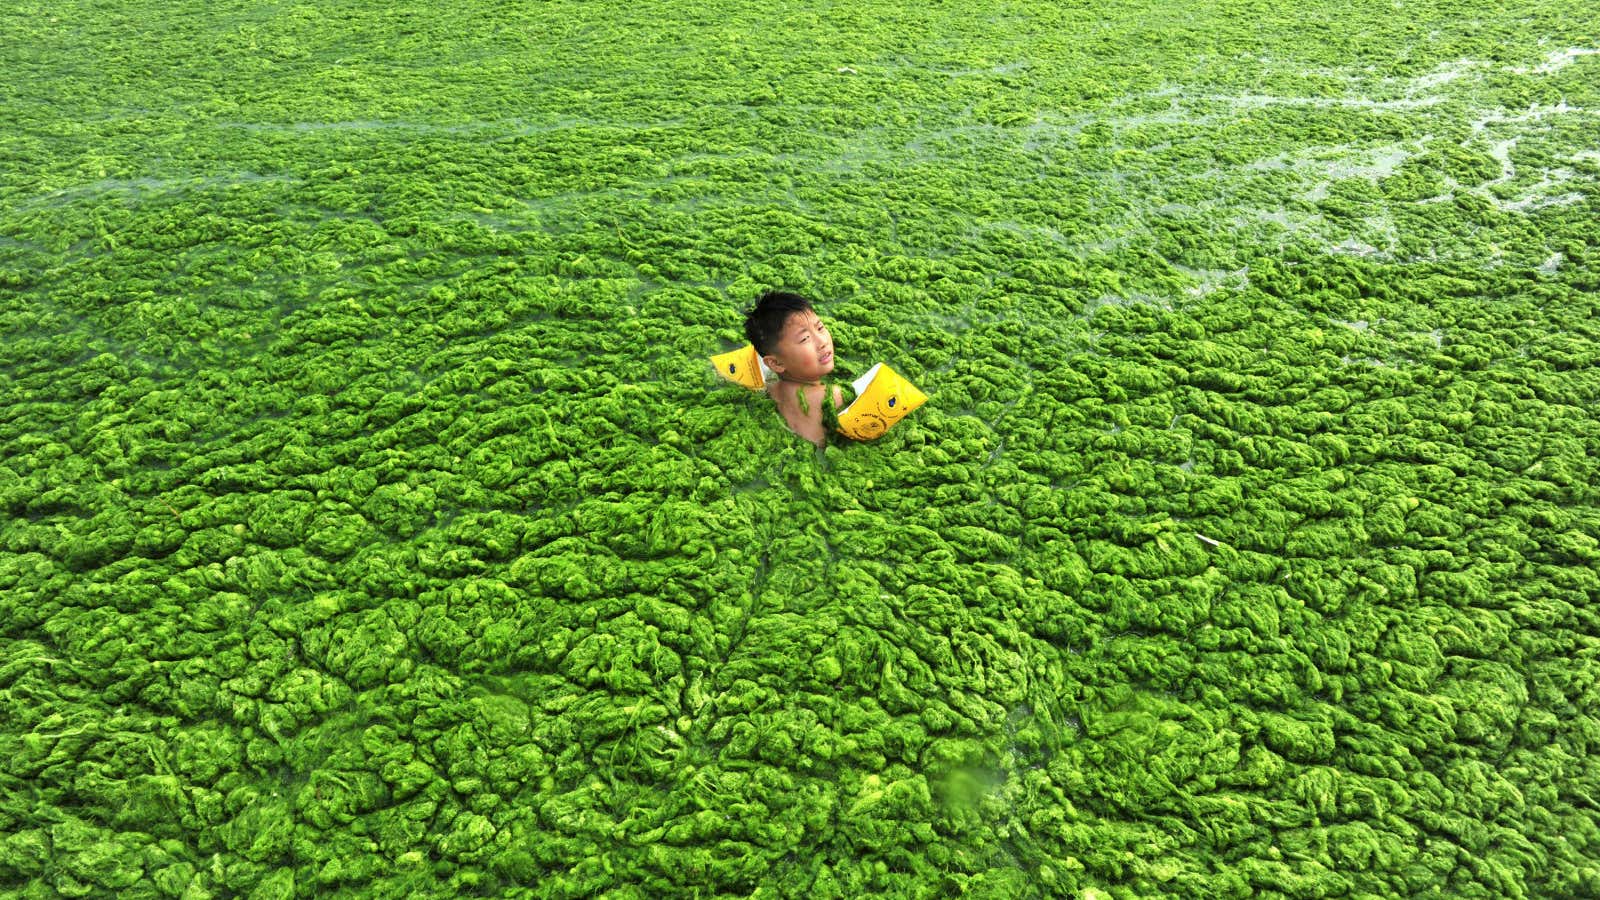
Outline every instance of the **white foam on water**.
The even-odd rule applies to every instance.
[[[1554,105],[1544,106],[1536,103],[1531,105],[1525,110],[1513,114],[1498,110],[1487,113],[1469,123],[1474,135],[1483,132],[1491,125],[1503,124],[1510,125],[1521,125],[1541,122],[1548,117],[1573,114],[1582,115],[1595,115],[1585,108],[1571,106],[1563,99]]]
[[[1532,133],[1547,132],[1551,126],[1543,123],[1551,117],[1595,115],[1587,109],[1571,106],[1563,100],[1552,106],[1531,105],[1528,109],[1514,113],[1494,112],[1483,114],[1471,123],[1472,134],[1481,137],[1513,133],[1489,143],[1487,154],[1500,164],[1500,176],[1468,190],[1484,197],[1501,210],[1524,212],[1550,206],[1581,202],[1585,196],[1581,191],[1566,190],[1570,183],[1580,179],[1579,173],[1565,167],[1534,167],[1529,171],[1520,171],[1512,156],[1520,140]],[[1516,197],[1507,199],[1491,189],[1512,182],[1525,173],[1528,178],[1537,176],[1539,180],[1522,188]],[[1574,163],[1600,158],[1600,151],[1581,151],[1569,157]]]
[[[1510,153],[1518,141],[1517,136],[1496,142],[1489,147],[1488,154],[1500,164],[1502,174],[1496,178],[1484,183],[1480,188],[1487,188],[1497,184],[1507,182],[1515,177],[1516,169],[1510,158]]]
[[[1468,75],[1475,70],[1483,68],[1483,63],[1474,60],[1462,59],[1453,62],[1441,64],[1434,73],[1404,80],[1403,91],[1408,94],[1432,93],[1445,86]]]
[[[66,204],[86,199],[97,200],[110,196],[142,196],[270,183],[295,184],[301,183],[303,179],[291,175],[236,172],[223,175],[199,175],[187,176],[118,178],[110,177],[54,190],[20,201],[15,207],[20,210]]]
[[[1248,266],[1233,270],[1191,268],[1174,264],[1173,268],[1195,280],[1196,284],[1185,288],[1185,293],[1192,297],[1203,297],[1223,288],[1229,288],[1242,291],[1250,285]]]
[[[1151,306],[1170,312],[1173,308],[1170,298],[1144,292],[1133,292],[1125,296],[1106,293],[1087,301],[1079,315],[1083,318],[1090,318],[1095,311],[1103,307],[1118,307]]]
[[[1600,48],[1566,48],[1548,53],[1545,61],[1531,68],[1525,67],[1514,67],[1509,70],[1518,74],[1535,74],[1546,75],[1555,73],[1567,67],[1580,57],[1600,54]]]
[[[1510,201],[1504,201],[1498,204],[1501,209],[1522,212],[1526,212],[1549,207],[1570,205],[1582,202],[1587,196],[1578,192],[1570,192],[1555,196],[1529,196]]]
[[[1600,147],[1573,151],[1573,136],[1600,132],[1583,119],[1600,114],[1565,99],[1518,109],[1492,105],[1479,92],[1488,77],[1504,78],[1508,67],[1498,60],[1463,58],[1440,62],[1420,74],[1390,75],[1379,66],[1306,70],[1298,61],[1262,59],[1267,75],[1314,76],[1317,84],[1280,94],[1257,88],[1206,90],[1203,85],[1169,84],[1089,110],[1038,110],[1012,126],[978,122],[974,107],[955,112],[950,127],[920,132],[913,139],[863,132],[863,148],[841,155],[827,171],[854,170],[866,165],[935,164],[1001,149],[1041,159],[1051,176],[1072,157],[1093,150],[1105,158],[1078,176],[1104,183],[1088,198],[1089,227],[1071,234],[1006,215],[969,218],[964,237],[983,244],[1004,235],[1079,256],[1145,243],[1164,221],[1204,222],[1206,228],[1237,232],[1256,242],[1319,246],[1323,251],[1359,257],[1433,259],[1432,241],[1411,242],[1420,219],[1406,212],[1473,197],[1504,211],[1522,214],[1591,197]],[[1258,128],[1281,116],[1290,121],[1371,118],[1375,134],[1404,137],[1373,141],[1344,129],[1335,137],[1274,140],[1272,150],[1225,161],[1171,150],[1203,142],[1208,128],[1254,118]],[[1464,141],[1485,166],[1468,184],[1430,167],[1421,198],[1396,200],[1375,189]],[[1169,303],[1204,296],[1247,279],[1234,272],[1224,258],[1176,256],[1185,281],[1172,289]],[[1026,76],[1026,64],[980,60],[929,71],[953,77]],[[1527,76],[1550,74],[1600,50],[1577,47],[1550,51],[1540,64],[1528,63]],[[1349,190],[1356,219],[1314,205],[1345,192]],[[1142,302],[1144,298],[1101,298],[1089,306]],[[1481,261],[1493,267],[1504,254],[1493,247]],[[1083,143],[1090,129],[1097,139]]]
[[[1361,257],[1370,257],[1383,255],[1383,251],[1378,248],[1364,242],[1359,241],[1353,238],[1348,238],[1329,248],[1332,252]]]
[[[1197,95],[1199,99],[1246,109],[1280,106],[1300,106],[1318,108],[1348,108],[1374,110],[1412,110],[1430,107],[1443,102],[1445,98],[1438,96],[1410,97],[1385,100],[1376,100],[1364,97],[1312,97],[1258,94],[1241,94],[1237,95],[1211,94]]]

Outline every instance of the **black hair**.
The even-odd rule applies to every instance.
[[[767,291],[761,295],[754,307],[747,311],[744,327],[746,337],[760,355],[767,355],[773,351],[781,335],[782,329],[793,313],[813,310],[812,302],[800,294],[784,291]]]

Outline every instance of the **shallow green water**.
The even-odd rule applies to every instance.
[[[1581,4],[1260,4],[689,4],[65,4],[0,12],[0,335],[0,887],[21,896],[1291,896],[1586,896],[1600,892],[1600,670],[1596,260],[1600,51]],[[739,309],[779,285],[816,296],[849,372],[886,360],[932,398],[878,443],[811,452],[756,398],[716,380],[704,358],[739,342]]]

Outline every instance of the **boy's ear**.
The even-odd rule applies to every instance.
[[[772,354],[767,354],[761,357],[769,370],[782,375],[785,367],[779,363],[777,357]]]

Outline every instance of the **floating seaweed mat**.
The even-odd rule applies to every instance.
[[[0,218],[0,783],[0,892],[22,896],[379,895],[1250,896],[1595,895],[1595,657],[1600,497],[1592,120],[1600,86],[1583,9],[1481,12],[1495,58],[1453,12],[1302,5],[1295,26],[1208,9],[859,5],[821,24],[757,2],[708,18],[694,5],[484,12],[472,3],[400,17],[293,9],[268,21],[143,3],[137,29],[71,1],[8,23]],[[691,377],[744,302],[777,284],[825,297],[842,342],[935,397],[875,445],[814,449]],[[1261,54],[1195,56],[1209,42],[1246,41]]]

